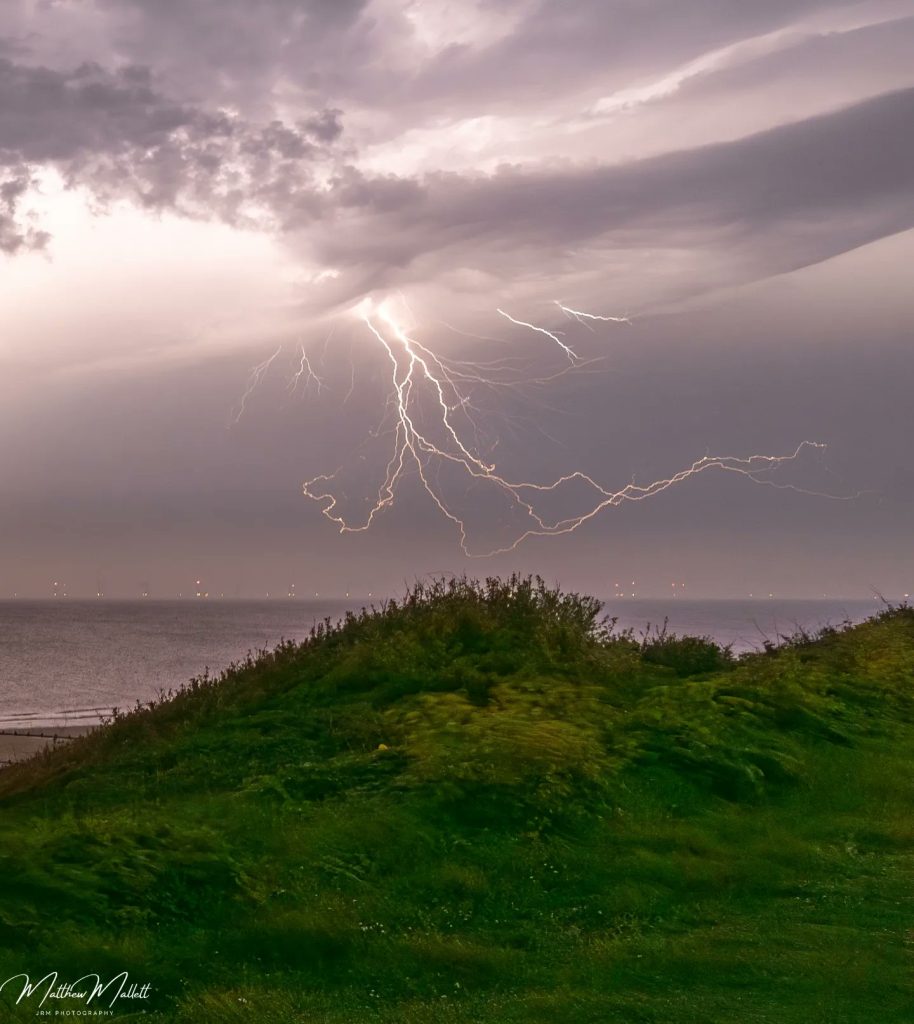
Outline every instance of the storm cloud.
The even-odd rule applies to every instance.
[[[563,168],[552,172],[510,167],[480,178],[440,172],[417,181],[350,174],[334,183],[332,207],[347,228],[326,233],[321,255],[333,265],[372,264],[385,285],[398,287],[416,262],[420,276],[457,260],[478,269],[506,266],[517,253],[519,276],[532,251],[545,261],[553,280],[562,273],[558,261],[566,247],[652,248],[677,239],[685,246],[722,248],[741,263],[744,276],[761,277],[817,262],[914,224],[914,137],[906,130],[914,121],[914,89],[883,96],[842,110],[733,141],[609,167]],[[295,210],[285,218],[286,227],[295,227]]]
[[[28,181],[19,168],[52,167],[59,171],[68,185],[85,187],[99,201],[125,196],[148,208],[172,208],[190,215],[217,217],[233,223],[246,219],[246,209],[272,210],[274,195],[294,191],[297,210],[302,211],[312,190],[311,167],[342,131],[337,110],[324,110],[302,116],[291,125],[277,119],[256,125],[222,110],[176,101],[157,90],[149,68],[130,65],[112,71],[90,62],[65,72],[19,64],[4,58],[0,63],[0,166],[6,166],[13,175],[1,194],[9,220],[15,218],[17,197]],[[10,232],[7,250],[47,241],[40,232]]]
[[[319,551],[329,526],[299,495],[303,477],[349,464],[353,492],[377,486],[376,450],[359,446],[384,417],[384,363],[363,339],[352,307],[396,295],[411,309],[427,343],[476,358],[534,359],[534,377],[550,380],[549,354],[497,316],[498,308],[562,334],[608,370],[536,390],[527,408],[513,401],[479,428],[486,445],[540,480],[571,466],[610,476],[672,471],[707,450],[780,450],[827,427],[844,491],[878,491],[885,541],[880,555],[900,578],[914,567],[888,557],[910,503],[909,460],[897,435],[914,424],[898,409],[911,317],[903,278],[914,251],[914,21],[908,0],[775,0],[771,2],[567,0],[71,0],[65,3],[10,0],[0,8],[0,344],[2,425],[21,441],[0,456],[10,490],[1,555],[21,589],[49,569],[60,518],[43,528],[34,508],[72,509],[66,531],[90,539],[73,559],[73,575],[87,578],[119,558],[140,566],[139,547],[171,529],[181,556],[155,555],[169,580],[193,548],[216,565],[219,552],[262,536],[265,521],[277,550]],[[334,557],[360,559],[377,590],[395,574],[397,530],[429,542],[412,569],[434,568],[453,538],[420,498],[408,496],[377,537],[341,538]],[[893,431],[877,445],[855,390],[868,372],[881,382]],[[560,313],[558,299],[595,312],[633,315],[635,326],[605,337]],[[815,506],[823,535],[864,537],[858,505]],[[807,515],[780,495],[765,495],[774,534],[791,550],[791,530]],[[302,353],[317,351],[325,390],[288,388]],[[740,368],[748,365],[760,400],[749,423],[728,396],[744,393]],[[708,589],[735,587],[733,548],[711,564]],[[257,366],[277,352],[240,420],[231,415]],[[790,310],[770,331],[746,329],[768,302]],[[688,513],[670,498],[654,528],[685,529]],[[557,565],[586,551],[585,534],[555,543]],[[98,534],[114,507],[124,511],[116,545]],[[832,586],[865,587],[858,559]],[[218,494],[228,494],[215,529],[201,527]],[[849,369],[825,372],[824,337]],[[738,521],[759,499],[730,495]],[[669,390],[663,368],[676,364],[680,399]],[[797,359],[806,397],[786,383]],[[240,588],[263,583],[247,561]],[[766,561],[747,541],[747,565]],[[185,460],[187,436],[194,436],[194,465]]]

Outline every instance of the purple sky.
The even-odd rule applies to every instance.
[[[911,270],[914,253],[914,10],[910,2],[593,0],[6,0],[0,8],[0,596],[50,594],[56,579],[74,594],[189,594],[199,577],[212,593],[382,594],[423,573],[533,571],[606,596],[621,579],[647,597],[685,581],[687,594],[808,596],[914,592],[914,427]],[[641,502],[624,497],[587,519],[602,497],[666,480],[707,456],[789,455],[804,440],[828,444],[753,479],[717,465]],[[330,474],[323,500],[308,500],[302,483]],[[369,530],[342,533],[320,510],[361,527],[377,505]],[[568,309],[632,322],[573,318]]]

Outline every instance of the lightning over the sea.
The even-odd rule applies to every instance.
[[[395,311],[391,300],[376,304],[366,300],[355,312],[388,364],[390,386],[386,416],[391,444],[382,480],[368,510],[355,520],[342,512],[340,487],[335,485],[339,472],[319,475],[303,483],[303,495],[321,504],[321,512],[343,532],[368,531],[378,514],[393,505],[399,484],[412,472],[441,513],[456,527],[463,553],[476,558],[515,550],[527,537],[569,534],[610,507],[643,501],[710,469],[738,474],[755,483],[799,491],[805,489],[771,479],[771,472],[798,459],[805,450],[825,448],[817,442],[805,441],[784,455],[705,455],[670,476],[639,485],[633,481],[618,489],[608,488],[583,471],[575,470],[546,482],[518,479],[499,471],[489,454],[497,443],[490,444],[488,453],[481,449],[478,410],[473,399],[474,389],[513,387],[525,383],[511,360],[477,363],[453,360],[435,353]],[[471,546],[467,518],[442,481],[461,479],[464,497],[469,486],[486,488],[514,510],[519,526],[509,543],[478,551]],[[512,316],[498,308],[497,313],[515,325],[543,335],[560,348],[571,363],[563,373],[587,365],[557,333]],[[546,499],[559,497],[572,488],[589,496],[583,509],[566,515],[546,512]],[[628,318],[589,314],[558,304],[570,317],[629,324]],[[301,372],[308,372],[304,355]]]

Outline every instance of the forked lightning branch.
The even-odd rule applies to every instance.
[[[559,333],[497,309],[498,314],[513,325],[542,338],[563,359],[563,367],[547,377],[526,375],[514,360],[475,362],[447,358],[434,351],[389,299],[377,304],[367,299],[353,311],[364,326],[365,335],[382,353],[388,368],[389,384],[386,415],[392,417],[391,442],[378,491],[368,498],[371,507],[357,519],[344,514],[338,481],[342,469],[312,477],[303,484],[303,495],[319,504],[323,515],[343,533],[367,532],[380,514],[393,507],[404,478],[414,474],[438,511],[454,526],[463,552],[470,557],[484,557],[515,550],[525,539],[570,534],[609,508],[646,500],[703,473],[714,470],[741,475],[752,483],[827,497],[839,497],[775,480],[772,472],[799,459],[805,450],[825,448],[820,442],[803,440],[788,454],[704,455],[670,475],[641,485],[633,481],[614,489],[577,468],[550,480],[517,479],[499,467],[478,443],[480,432],[472,391],[481,385],[495,390],[519,387],[532,380],[542,383],[590,365],[565,342]],[[520,526],[508,543],[493,547],[474,546],[464,511],[446,495],[441,471],[448,468],[470,484],[495,490],[516,511]],[[562,489],[574,484],[589,496],[582,512],[547,514],[544,506],[561,498]],[[555,302],[565,315],[582,325],[630,325],[629,317],[589,313]],[[293,389],[304,379],[323,386],[300,345],[300,363],[293,379]],[[276,354],[253,369],[241,407],[260,382]]]

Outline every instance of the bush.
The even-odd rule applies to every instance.
[[[644,663],[671,668],[677,676],[684,677],[727,670],[735,663],[730,647],[722,647],[708,636],[681,636],[667,633],[665,623],[663,628],[653,634],[647,633],[642,641],[641,654]]]

